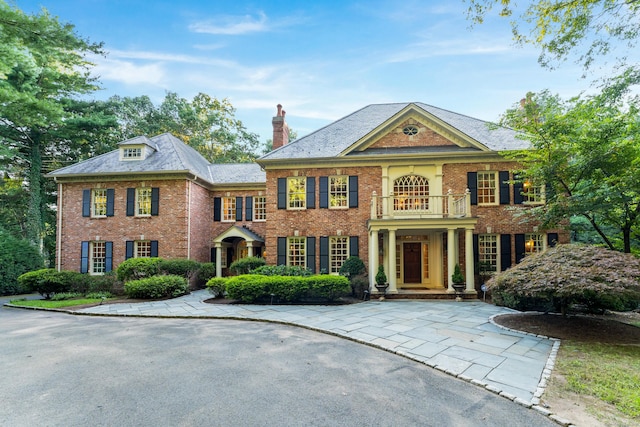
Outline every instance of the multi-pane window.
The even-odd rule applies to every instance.
[[[394,180],[394,210],[401,211],[429,210],[429,184],[427,179],[421,176],[415,175],[407,175]]]
[[[222,221],[235,221],[236,215],[236,197],[223,197],[222,200]]]
[[[544,250],[544,235],[540,233],[532,233],[528,234],[525,234],[524,239],[525,237],[525,254],[530,254],[540,252]]]
[[[329,178],[329,208],[348,208],[348,176],[333,176]]]
[[[262,196],[255,196],[253,199],[254,206],[253,219],[255,221],[266,221],[266,197]]]
[[[288,246],[287,259],[287,265],[292,266],[297,266],[306,267],[306,237],[290,237],[287,242]]]
[[[152,197],[152,188],[148,187],[142,187],[136,189],[136,212],[138,216],[144,216],[151,215]]]
[[[91,242],[90,249],[90,270],[89,270],[91,274],[102,274],[106,272],[106,242],[102,241],[95,241]]]
[[[478,205],[484,205],[497,204],[497,194],[498,190],[497,183],[497,172],[477,172],[477,183]]]
[[[524,203],[533,204],[540,204],[544,203],[544,185],[538,185],[528,180],[524,180],[523,185],[522,194]]]
[[[126,160],[134,159],[138,159],[142,157],[142,148],[138,147],[139,148],[124,148],[122,151],[122,158]]]
[[[478,239],[479,261],[485,271],[499,271],[499,256],[498,235],[492,234],[479,234]]]
[[[306,177],[289,177],[287,181],[288,209],[302,209],[306,208]]]
[[[332,274],[332,273],[337,274],[345,261],[349,256],[349,237],[337,236],[335,237],[330,237],[329,242],[329,273]]]
[[[147,257],[151,257],[151,241],[135,241],[134,248],[134,257],[139,258]]]
[[[92,194],[92,213],[94,217],[102,217],[107,215],[107,189],[93,189]]]

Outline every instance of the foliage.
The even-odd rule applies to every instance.
[[[360,275],[353,277],[349,278],[351,286],[352,296],[360,298],[364,296],[364,292],[369,290],[369,286],[370,288],[368,277],[365,275]]]
[[[495,5],[500,5],[499,16],[511,19],[511,26],[515,41],[520,44],[531,44],[541,49],[539,61],[545,67],[554,68],[553,64],[564,60],[577,52],[577,61],[587,70],[597,57],[603,57],[613,52],[619,46],[624,49],[633,49],[640,33],[640,3],[636,0],[627,1],[607,0],[589,0],[564,2],[540,0],[530,2],[526,9],[515,20],[512,16],[518,4],[509,0],[469,0],[468,16],[473,22],[481,24]],[[620,65],[626,61],[626,52],[617,55]]]
[[[72,299],[68,299],[56,301],[50,300],[14,300],[10,301],[11,304],[20,306],[33,307],[45,308],[52,309],[56,309],[75,306],[81,305],[102,303],[102,297],[96,298],[85,297],[87,298]]]
[[[383,265],[379,265],[378,270],[375,277],[375,280],[378,285],[383,285],[387,283],[387,277],[385,273]]]
[[[84,275],[84,282],[87,286],[82,291],[88,295],[92,294],[105,294],[122,295],[124,291],[122,282],[117,279],[116,272],[112,271],[113,272],[106,273],[102,275]]]
[[[187,259],[164,259],[160,258],[158,262],[158,268],[161,273],[165,274],[176,275],[184,277],[189,279],[198,272],[201,266],[199,262],[193,260]]]
[[[60,301],[64,300],[75,299],[80,297],[84,294],[77,292],[63,292],[61,293],[57,293],[50,298],[53,301]]]
[[[452,282],[456,284],[461,284],[465,282],[465,278],[462,273],[459,264],[455,264],[454,271],[452,275]]]
[[[188,293],[188,282],[184,277],[173,275],[159,275],[142,279],[132,280],[125,283],[124,288],[126,295],[131,298],[149,299],[178,297]]]
[[[349,280],[342,276],[326,275],[300,276],[267,276],[254,274],[231,277],[226,282],[226,291],[230,298],[250,303],[257,301],[278,301],[285,302],[302,301],[308,299],[320,299],[330,301],[349,292]]]
[[[351,279],[364,273],[366,269],[363,261],[359,257],[355,256],[349,256],[345,261],[340,268],[339,274],[347,277]]]
[[[160,106],[155,106],[147,96],[132,98],[114,96],[108,100],[122,127],[121,140],[141,135],[154,135],[169,132],[195,149],[212,163],[241,163],[253,161],[258,156],[259,140],[257,135],[246,130],[242,122],[234,117],[235,109],[227,98],[221,100],[200,92],[190,101],[173,92],[168,92]]]
[[[248,274],[252,272],[258,268],[267,264],[264,258],[252,256],[253,257],[246,257],[238,259],[230,264],[229,269],[237,274]]]
[[[556,368],[566,380],[566,390],[580,394],[593,396],[611,404],[628,416],[637,420],[640,416],[640,403],[638,386],[640,382],[640,347],[628,345],[611,345],[595,343],[567,343],[563,342],[561,353],[556,362]]]
[[[551,248],[544,252],[529,255],[520,263],[506,271],[497,274],[486,283],[496,304],[520,308],[514,305],[527,299],[536,304],[546,301],[565,314],[572,304],[595,305],[599,308],[618,309],[640,303],[640,259],[630,254],[625,254],[594,246],[567,244]]]
[[[76,283],[83,280],[83,275],[74,271],[58,271],[54,269],[42,269],[25,273],[18,277],[19,284],[31,292],[38,292],[48,300],[55,294],[69,292]]]
[[[124,282],[135,279],[140,279],[157,275],[160,273],[160,258],[156,257],[144,258],[129,258],[117,266],[117,279]]]
[[[310,276],[314,274],[308,268],[299,266],[290,266],[282,265],[270,266],[266,265],[255,269],[252,272],[252,274],[257,274],[271,276],[275,275],[282,276]]]
[[[530,141],[533,149],[508,155],[522,164],[522,168],[519,172],[521,182],[528,180],[545,187],[545,204],[526,210],[526,215],[532,215],[542,222],[542,226],[551,228],[568,224],[569,217],[583,217],[609,248],[631,252],[633,236],[640,230],[640,157],[640,112],[638,99],[629,95],[632,82],[638,82],[638,76],[627,76],[606,87],[600,94],[574,98],[566,101],[545,91],[538,94],[528,94],[522,104],[508,111],[502,119],[502,124],[523,131],[523,137]]]
[[[216,268],[215,263],[208,262],[206,263],[201,263],[200,268],[197,273],[197,281],[199,287],[204,287],[208,281],[216,276]]]
[[[27,291],[27,289],[19,285],[18,277],[26,272],[43,268],[43,263],[42,258],[39,253],[38,249],[26,240],[16,238],[5,231],[0,230],[0,295],[13,295],[23,293]]]
[[[219,277],[212,277],[207,281],[206,286],[212,294],[216,297],[223,295],[226,291],[226,284],[229,278]]]

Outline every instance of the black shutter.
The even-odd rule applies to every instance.
[[[285,237],[278,237],[277,240],[277,256],[276,254],[277,261],[277,265],[286,265],[287,253],[287,238]]]
[[[328,181],[328,177],[322,175],[319,179],[319,208],[324,209],[329,207]]]
[[[329,273],[329,237],[320,237],[320,244],[319,248],[320,252],[319,256],[320,264],[320,273]]]
[[[238,221],[242,221],[243,209],[243,198],[241,197],[236,197],[236,213],[235,220]]]
[[[134,256],[134,241],[126,241],[125,244],[125,260],[128,259],[133,258]]]
[[[468,172],[467,175],[467,186],[470,191],[471,203],[471,205],[477,205],[478,203],[477,184],[477,172]]]
[[[83,189],[82,210],[82,216],[85,217],[90,217],[91,215],[91,190],[89,189],[85,189],[84,191]]]
[[[312,273],[316,274],[316,262],[315,264],[316,250],[315,245],[316,241],[316,237],[307,237],[306,242],[306,249],[307,253],[306,258],[306,266]]]
[[[87,241],[82,241],[81,244],[81,261],[80,272],[83,273],[88,273],[89,267],[89,242]]]
[[[523,234],[515,234],[515,245],[516,259],[516,263],[517,263],[521,262],[524,258],[525,254],[525,235]]]
[[[112,271],[113,261],[113,242],[105,242],[105,272],[110,272]]]
[[[287,209],[287,178],[278,178],[277,185],[277,209]]]
[[[109,218],[110,217],[114,216],[114,204],[115,190],[113,189],[107,189],[107,197],[106,214]]]
[[[558,233],[548,233],[547,236],[547,246],[550,247],[555,247],[558,242],[558,238],[559,239]]]
[[[155,187],[153,189],[152,187],[151,206],[151,215],[154,216],[158,216],[159,212],[159,188]]]
[[[214,197],[214,222],[218,222],[221,221],[221,198],[219,197]]]
[[[245,217],[246,221],[252,221],[253,213],[253,197],[249,196],[247,196],[245,200],[246,202]]]
[[[135,188],[127,188],[126,214],[128,216],[134,216],[135,214],[135,195],[136,193]]]
[[[499,177],[499,200],[500,204],[506,205],[510,204],[510,195],[509,186],[510,188],[509,182],[510,176],[509,171],[501,171],[498,173]]]
[[[313,177],[307,177],[306,182],[306,208],[309,209],[315,209],[315,178]]]
[[[349,238],[349,255],[352,256],[359,256],[359,237],[357,236],[352,236],[350,237]]]
[[[524,202],[524,195],[523,197],[524,186],[520,176],[518,175],[514,175],[514,183],[513,187],[514,199],[514,204],[523,204]]]
[[[153,240],[151,241],[150,242],[150,256],[153,257],[158,257],[158,242],[157,240]]]
[[[500,267],[501,271],[505,271],[507,269],[511,267],[511,234],[500,234]]]
[[[216,258],[216,248],[214,247],[213,246],[210,250],[210,262],[214,263],[215,266]]]
[[[358,176],[349,176],[349,208],[357,208],[358,206]]]

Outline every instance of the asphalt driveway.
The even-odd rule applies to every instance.
[[[319,332],[281,324],[209,319],[175,319],[73,316],[61,313],[33,311],[1,307],[0,312],[0,425],[19,426],[376,426],[550,426],[558,424],[541,414],[481,388],[398,355]]]

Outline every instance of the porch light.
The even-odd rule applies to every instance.
[[[525,248],[527,253],[532,253],[533,251],[534,245],[535,243],[533,239],[529,239],[525,244]]]

